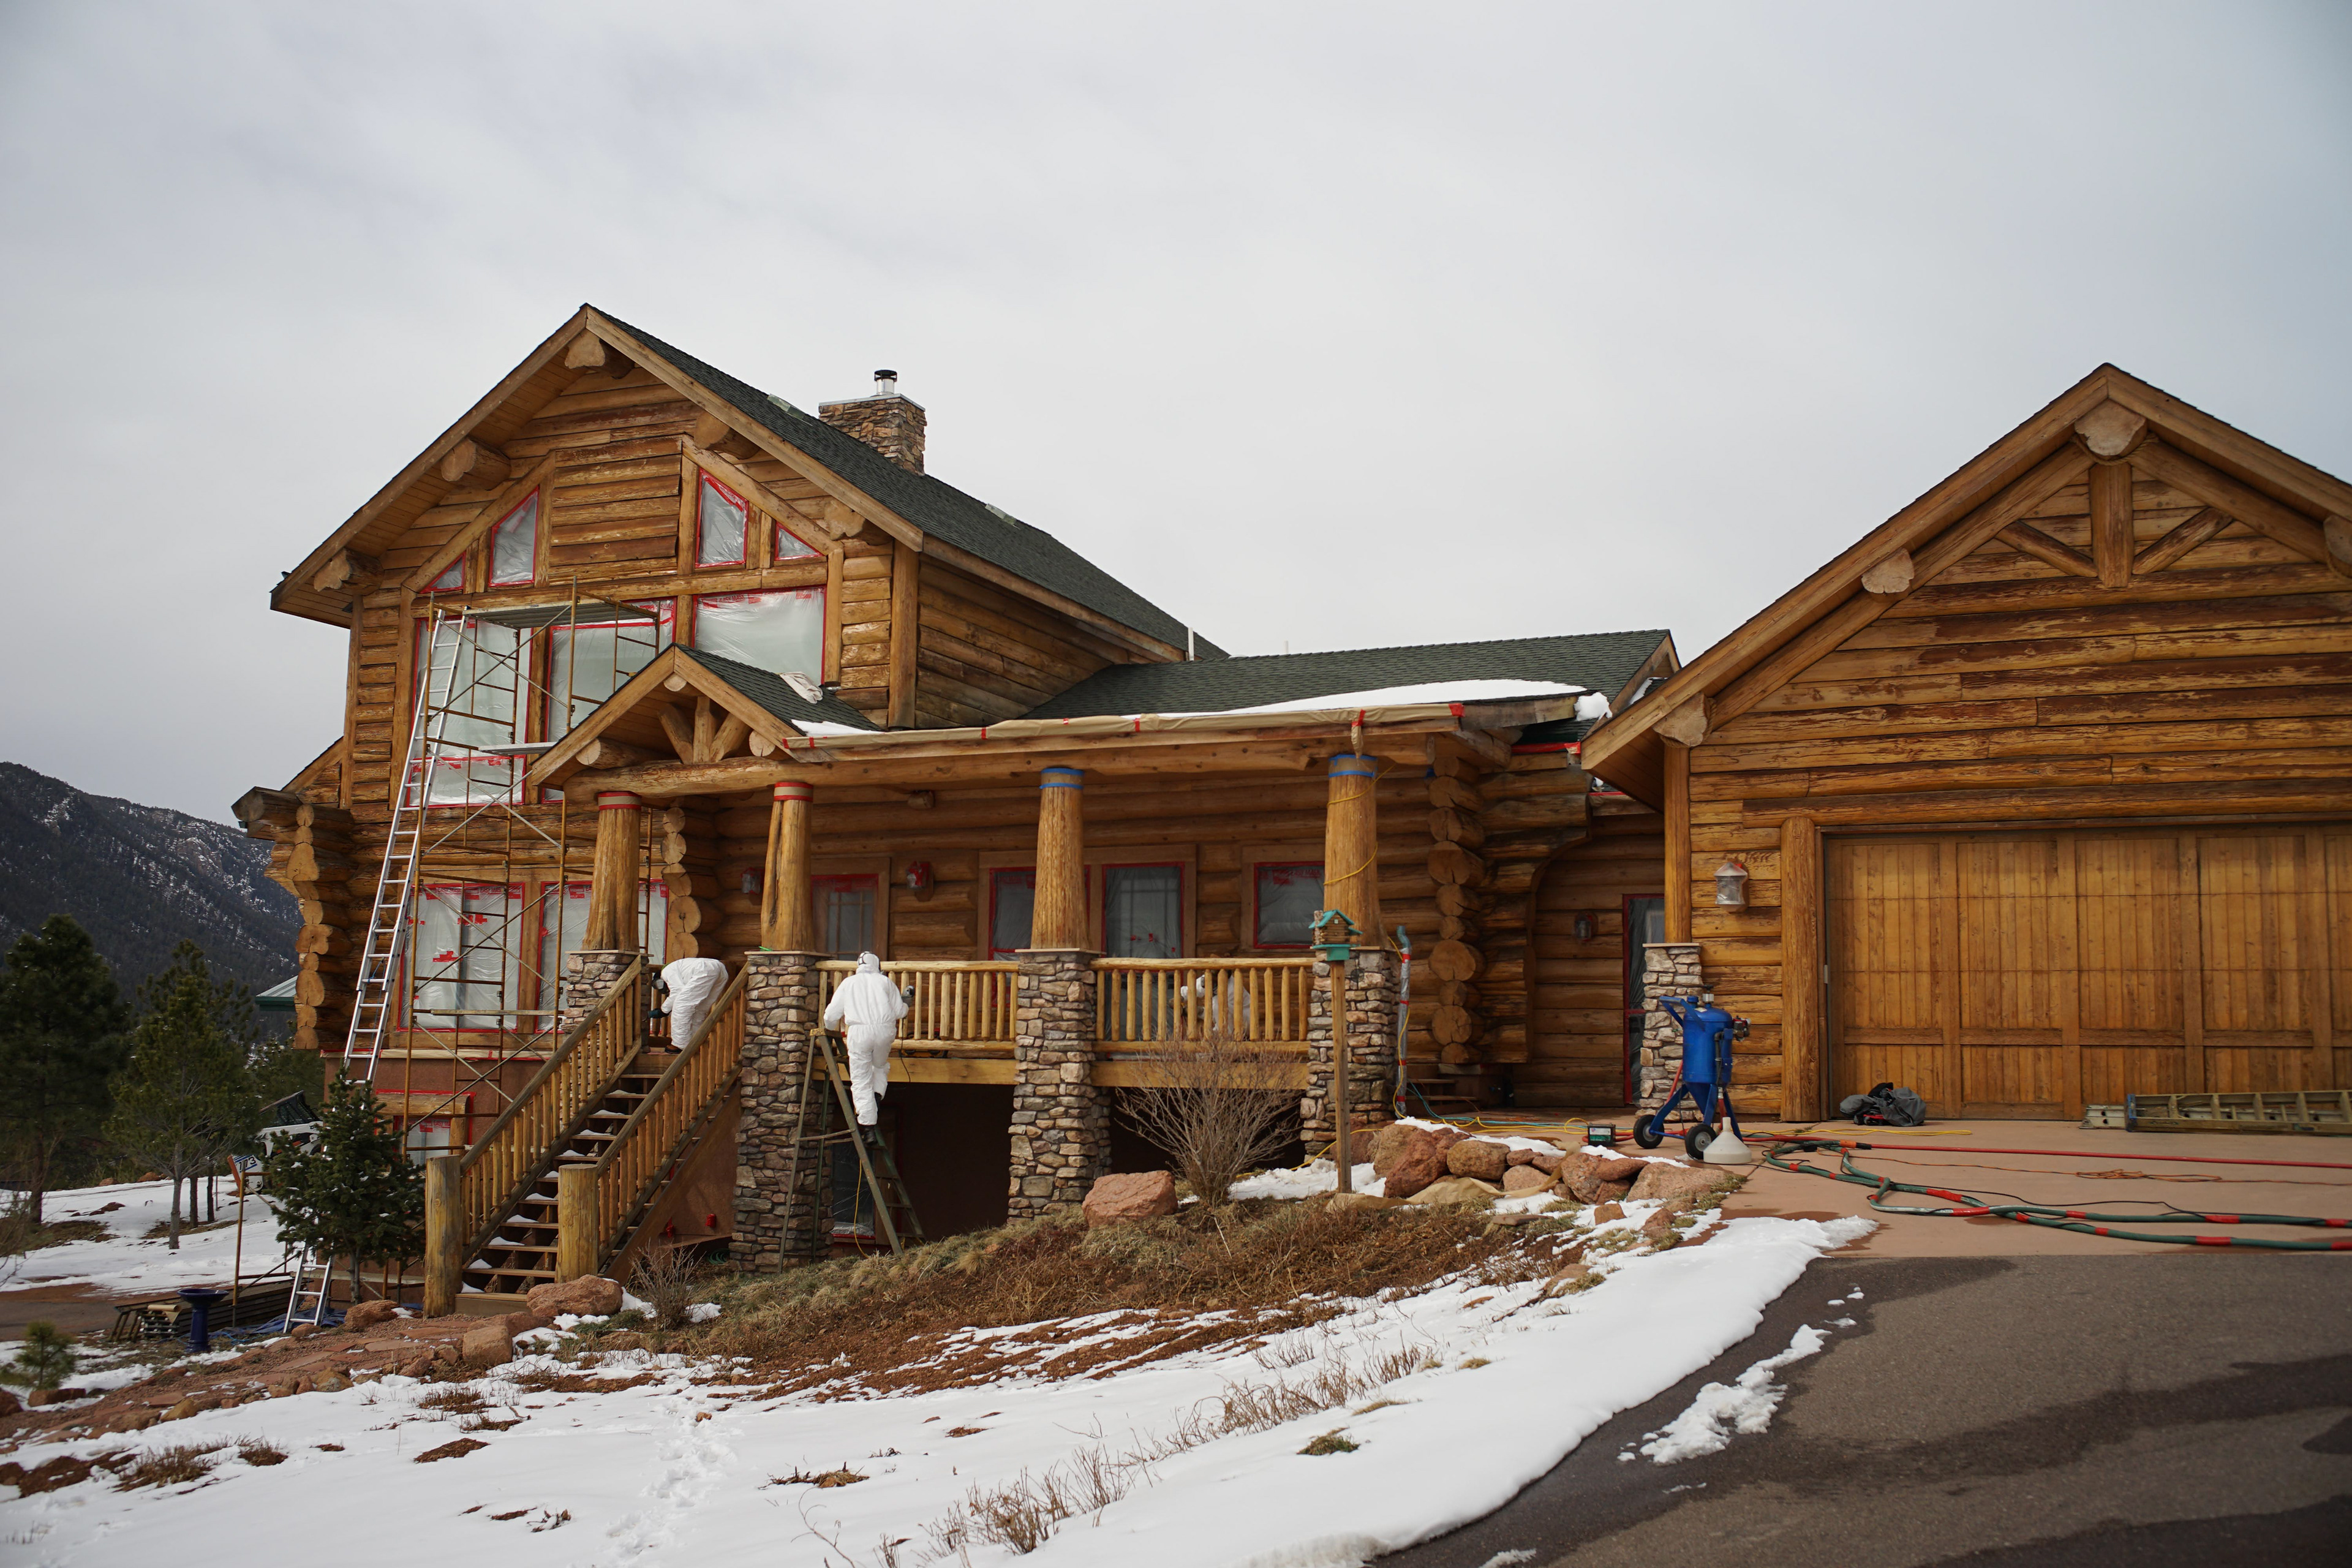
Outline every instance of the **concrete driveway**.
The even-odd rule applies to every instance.
[[[1498,1512],[1435,1542],[1383,1559],[1383,1568],[1605,1568],[1799,1559],[1844,1568],[1901,1568],[1956,1562],[2011,1568],[2118,1568],[2196,1562],[2200,1568],[2352,1562],[2352,1253],[2305,1255],[2134,1246],[2000,1221],[1896,1219],[1850,1252],[1825,1258],[1769,1310],[1756,1335],[1681,1384],[1604,1426],[1550,1473]],[[2346,1214],[2352,1171],[2212,1167],[2252,1181],[2160,1183],[2085,1172],[2197,1170],[2116,1156],[2206,1152],[2181,1138],[1975,1123],[1969,1145],[2079,1149],[2095,1159],[1907,1155],[1901,1178],[2054,1196],[2155,1195],[2194,1209]],[[1788,1392],[1766,1434],[1736,1436],[1723,1451],[1670,1465],[1619,1458],[1687,1407],[1697,1392],[1783,1350],[1807,1323],[1829,1333],[1827,1348],[1777,1374]],[[1730,1213],[1854,1213],[1866,1189],[1774,1173],[1750,1183]],[[2226,1156],[2352,1161],[2352,1140],[2199,1136]],[[1933,1163],[1979,1167],[1916,1174]]]

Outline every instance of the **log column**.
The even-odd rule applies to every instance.
[[[639,951],[636,914],[643,804],[637,794],[608,790],[596,795],[598,815],[587,922],[581,948],[587,952]]]
[[[1324,907],[1342,911],[1356,924],[1360,944],[1385,946],[1379,894],[1378,837],[1376,788],[1379,769],[1377,758],[1343,752],[1329,759],[1325,846]]]
[[[1035,870],[1035,886],[1031,948],[1050,951],[1089,950],[1084,858],[1083,773],[1075,768],[1051,767],[1042,770]]]
[[[771,951],[799,953],[814,952],[815,937],[810,893],[809,852],[809,814],[813,802],[813,786],[796,782],[773,785],[767,867],[762,905],[762,946]]]
[[[1781,969],[1781,1116],[1791,1121],[1817,1120],[1826,1113],[1826,1053],[1822,1031],[1824,988],[1822,930],[1822,838],[1816,821],[1806,816],[1790,816],[1781,825],[1780,863],[1782,963]]]

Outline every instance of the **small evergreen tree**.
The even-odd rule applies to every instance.
[[[37,1389],[56,1389],[73,1374],[78,1364],[70,1339],[48,1321],[37,1321],[27,1323],[25,1337],[11,1364],[0,1373],[5,1380]]]
[[[329,1083],[316,1138],[307,1149],[283,1142],[268,1159],[266,1180],[278,1213],[281,1242],[308,1247],[325,1259],[342,1255],[350,1260],[352,1301],[358,1300],[360,1259],[404,1260],[419,1256],[424,1245],[424,1171],[410,1160],[401,1135],[366,1082],[339,1077]]]
[[[260,1110],[247,1061],[255,1044],[249,995],[235,982],[213,984],[202,951],[185,941],[174,952],[173,965],[142,987],[142,1012],[133,1030],[131,1058],[113,1082],[115,1108],[106,1125],[108,1139],[173,1182],[169,1225],[169,1247],[178,1249],[181,1223],[180,1186],[188,1182],[194,1219],[194,1179],[215,1173],[225,1154],[249,1142],[257,1129]]]
[[[113,977],[84,930],[68,915],[56,914],[11,946],[0,980],[0,1134],[20,1172],[30,1226],[37,1230],[44,1222],[43,1206],[52,1168],[66,1145],[94,1137],[110,1109],[110,1078],[122,1064],[129,1015]]]

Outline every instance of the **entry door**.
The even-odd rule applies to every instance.
[[[2126,1094],[2322,1088],[2352,1083],[2352,829],[2337,826],[2265,829],[1922,836],[1874,840],[1832,839],[1825,847],[1832,1089],[1838,1098],[1889,1080],[1916,1089],[1937,1116],[2075,1117],[2084,1103],[2118,1103]]]

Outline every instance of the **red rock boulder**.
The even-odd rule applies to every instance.
[[[609,1316],[622,1310],[624,1290],[617,1281],[595,1276],[585,1276],[570,1281],[544,1284],[532,1288],[525,1296],[525,1307],[534,1317],[551,1321],[560,1314],[572,1314],[583,1317]]]
[[[1454,1144],[1447,1152],[1447,1169],[1453,1174],[1489,1182],[1499,1182],[1508,1164],[1508,1149],[1505,1144],[1482,1139],[1467,1139]]]
[[[1083,1211],[1089,1228],[1123,1222],[1138,1221],[1174,1213],[1179,1205],[1172,1174],[1166,1171],[1108,1174],[1097,1179],[1083,1202]]]

